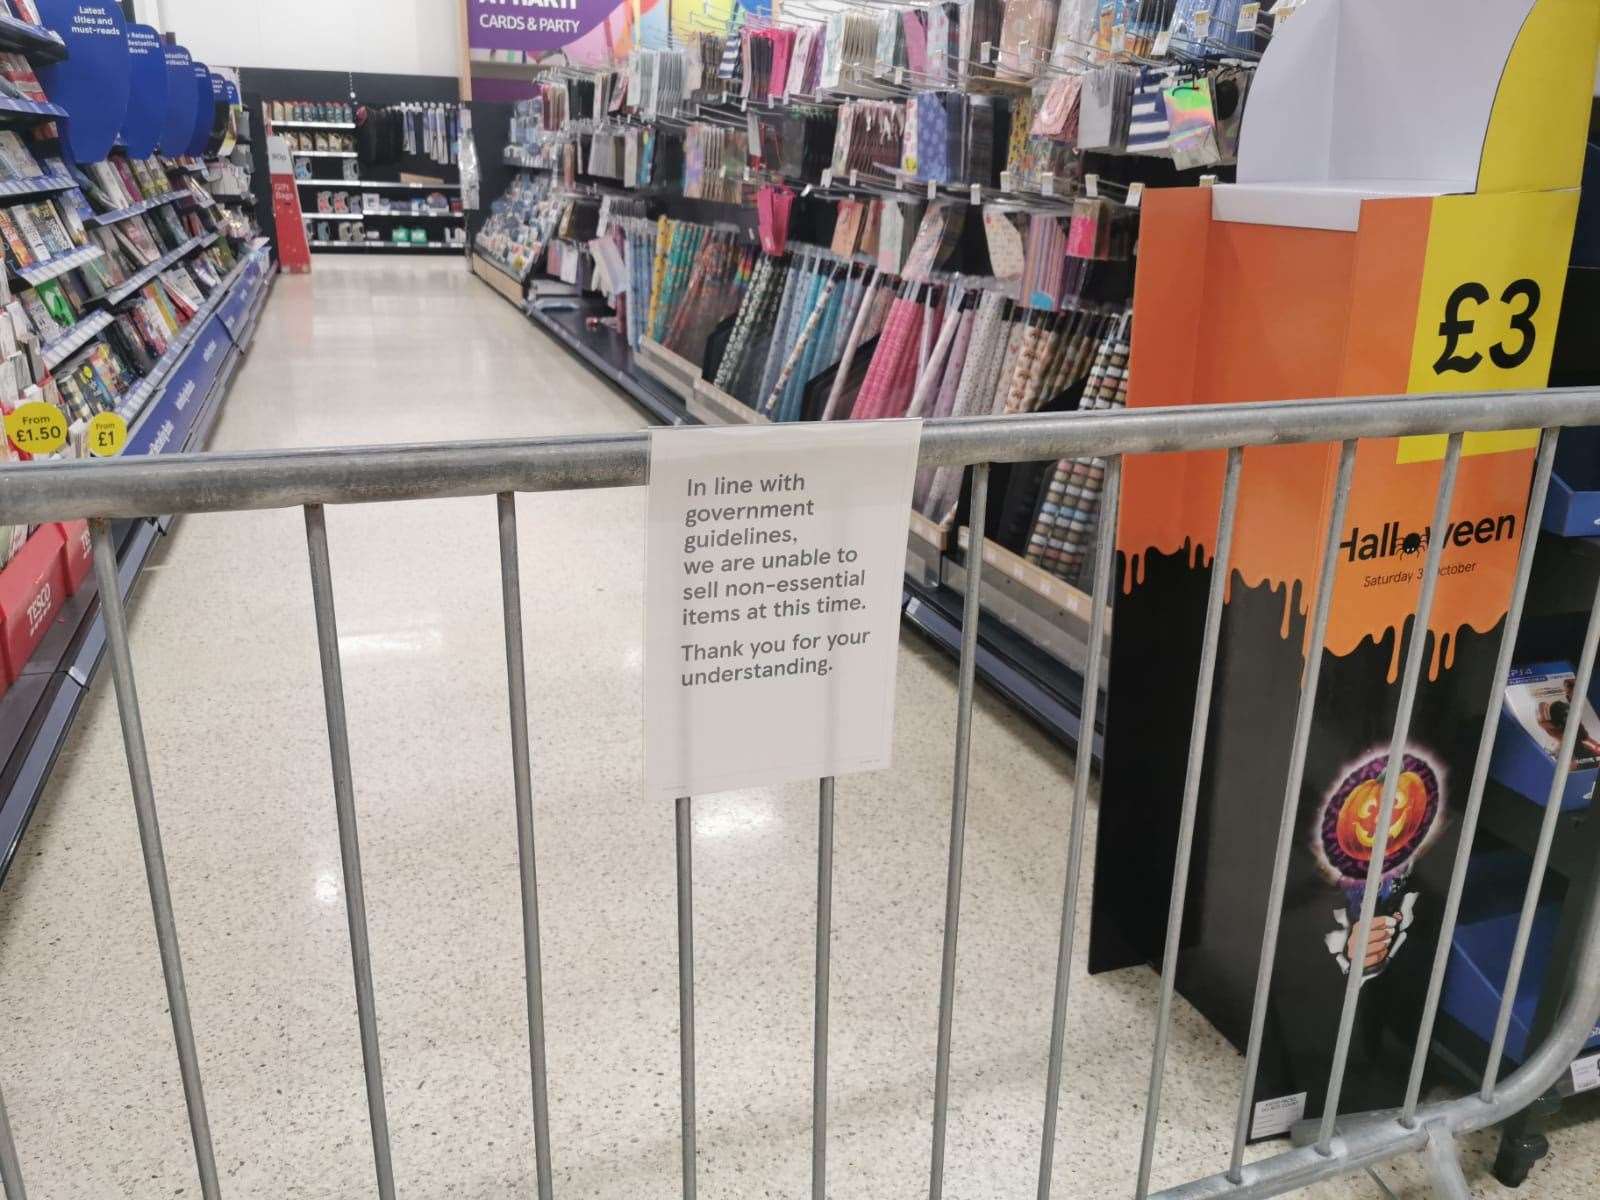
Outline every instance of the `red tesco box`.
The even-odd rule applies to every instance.
[[[19,676],[68,595],[66,569],[63,554],[64,538],[58,525],[40,526],[17,556],[0,571],[0,658],[4,659],[6,673],[12,681]]]
[[[54,524],[54,528],[60,531],[63,539],[62,554],[68,594],[75,594],[92,572],[93,562],[91,537],[86,519],[72,522]]]

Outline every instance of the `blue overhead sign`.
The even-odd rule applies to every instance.
[[[193,136],[197,95],[194,81],[192,57],[184,47],[168,45],[163,50],[168,76],[167,108],[160,141],[160,150],[169,156],[178,157],[184,155]]]
[[[122,13],[115,0],[36,0],[44,24],[58,33],[66,44],[68,56],[62,61],[39,66],[37,74],[51,101],[67,111],[70,117],[62,122],[63,144],[69,156],[79,164],[104,160],[122,129],[127,110],[130,87],[130,54]]]
[[[186,152],[189,156],[203,155],[207,147],[215,117],[215,107],[210,69],[203,63],[193,62],[191,88],[195,96],[194,124],[191,129]]]
[[[163,46],[159,33],[152,26],[130,25],[125,29],[130,61],[130,78],[128,104],[121,131],[130,158],[141,159],[150,156],[159,146],[167,112],[169,82]]]

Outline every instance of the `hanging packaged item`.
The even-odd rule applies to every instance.
[[[1005,282],[1020,280],[1024,270],[1024,253],[1023,230],[1029,219],[1023,215],[1001,212],[991,207],[984,210],[983,218],[991,273],[996,279]]]
[[[1125,145],[1129,153],[1158,155],[1167,153],[1170,130],[1165,101],[1167,78],[1162,72],[1147,68],[1140,71],[1132,92]]]
[[[1056,24],[1056,0],[1007,0],[1004,9],[999,45],[999,73],[1003,78],[1032,79],[1036,73],[1036,63],[1048,55]]]
[[[927,34],[924,72],[933,83],[954,83],[959,74],[960,58],[960,5],[951,0],[938,0],[927,9]]]
[[[1222,159],[1215,132],[1216,118],[1213,108],[1210,80],[1203,76],[1197,79],[1174,84],[1164,91],[1164,105],[1169,127],[1168,151],[1178,170],[1191,170],[1217,165]]]
[[[1131,69],[1120,65],[1111,65],[1089,72],[1080,84],[1078,147],[1082,151],[1119,153],[1128,148],[1129,120],[1131,113],[1131,94],[1137,77]]]
[[[787,244],[790,215],[794,194],[790,189],[773,186],[765,186],[758,190],[757,199],[758,218],[762,248],[768,255],[783,255]]]

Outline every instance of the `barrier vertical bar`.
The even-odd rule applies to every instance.
[[[523,934],[525,982],[535,1146],[536,1176],[539,1200],[552,1200],[552,1182],[549,1137],[536,848],[531,788],[528,723],[515,494],[502,492],[497,498],[505,636]]]
[[[1567,718],[1556,760],[1556,768],[1549,787],[1528,883],[1525,893],[1489,1052],[1480,1094],[1485,1101],[1492,1100],[1534,920],[1555,833],[1562,811],[1562,803],[1592,678],[1600,635],[1600,586],[1597,586],[1581,655],[1574,681],[1572,710]]]
[[[304,509],[327,723],[346,906],[371,1134],[380,1200],[394,1200],[395,1191],[377,1023],[348,734],[324,511],[322,505],[306,505]]]
[[[1095,558],[1089,590],[1091,613],[1078,742],[1075,754],[1072,815],[1058,948],[1037,1198],[1047,1200],[1051,1191],[1071,965],[1075,935],[1077,900],[1086,828],[1090,775],[1106,639],[1105,626],[1115,587],[1115,548],[1122,461],[1120,456],[1107,459]]]
[[[21,1168],[7,1114],[3,1093],[0,1093],[0,1186],[6,1200],[27,1200]]]
[[[1169,901],[1153,1061],[1147,1100],[1136,1190],[1137,1200],[1143,1200],[1148,1194],[1174,992],[1182,924],[1184,916],[1200,784],[1210,712],[1223,604],[1229,575],[1243,452],[1236,446],[1228,451],[1197,682],[1195,705],[1180,816],[1173,884]]]
[[[1401,1117],[1402,1125],[1413,1127],[1444,981],[1481,810],[1489,766],[1500,723],[1501,710],[1523,612],[1538,540],[1538,528],[1547,497],[1559,432],[1549,428],[1542,433],[1511,595],[1487,705],[1471,785],[1462,817],[1459,842],[1447,896]]]
[[[1462,434],[1450,434],[1429,531],[1428,549],[1419,597],[1411,626],[1411,638],[1402,677],[1395,721],[1389,747],[1373,844],[1353,944],[1356,950],[1350,961],[1327,1092],[1316,1149],[1323,1156],[1331,1155],[1331,1146],[1363,977],[1365,957],[1387,856],[1390,824],[1418,685],[1429,636],[1429,624],[1443,550],[1447,523],[1462,451]]]
[[[960,657],[958,667],[958,700],[945,918],[943,943],[930,1180],[930,1200],[940,1200],[943,1185],[957,945],[964,852],[964,840],[971,733],[971,712],[974,692],[978,634],[981,613],[979,604],[990,471],[988,462],[973,466]]]
[[[1450,1133],[1438,1126],[1429,1126],[1424,1157],[1435,1200],[1471,1200],[1471,1191],[1465,1179],[1455,1141]]]
[[[1283,799],[1252,1008],[1252,1014],[1228,1179],[1239,1184],[1255,1095],[1255,1084],[1264,1038],[1264,1027],[1280,929],[1290,855],[1298,812],[1335,579],[1339,541],[1348,505],[1358,442],[1352,439],[1342,444],[1332,507],[1329,515],[1291,749],[1291,756]]]
[[[221,1194],[187,992],[132,663],[124,608],[118,580],[116,556],[108,521],[94,518],[90,523],[95,572],[148,887],[196,1162],[204,1200],[218,1200]]]
[[[817,921],[816,932],[812,1180],[812,1200],[826,1200],[826,1176],[828,1080],[829,1001],[831,966],[831,922],[835,795],[835,779],[830,777],[821,780],[819,787]]]
[[[692,898],[692,822],[691,797],[684,796],[675,801],[680,1001],[680,1080],[682,1183],[683,1200],[695,1200],[697,1179],[696,1144],[693,911]]]

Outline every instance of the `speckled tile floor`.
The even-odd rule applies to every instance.
[[[133,649],[225,1196],[315,1199],[374,1195],[301,516],[275,512],[186,519],[143,582],[133,609]],[[493,501],[487,499],[330,510],[330,528],[396,1175],[402,1197],[510,1198],[534,1194],[518,900]],[[678,1195],[676,991],[672,813],[640,802],[642,492],[525,496],[520,503],[557,1195],[642,1200]],[[197,1195],[109,677],[101,674],[0,898],[0,1071],[33,1200]],[[213,439],[217,449],[638,429],[641,417],[454,262],[322,257],[313,276],[281,279]],[[840,782],[836,863],[830,1195],[851,1200],[925,1195],[954,708],[952,663],[909,634],[903,642],[895,768]],[[701,1195],[709,1200],[808,1196],[815,804],[809,787],[731,793],[695,804]],[[945,1194],[953,1200],[1033,1196],[1071,760],[987,695],[977,705]],[[1087,978],[1078,963],[1057,1158],[1058,1197],[1131,1195],[1157,990],[1148,970]],[[1173,1183],[1224,1164],[1239,1060],[1218,1035],[1179,1001],[1155,1182]],[[1600,1194],[1593,1128],[1568,1122],[1522,1197]],[[1492,1138],[1468,1146],[1476,1195],[1510,1197],[1484,1174]],[[1403,1164],[1381,1168],[1396,1195],[1425,1195],[1419,1175]],[[1381,1195],[1369,1179],[1313,1188],[1317,1200]]]

